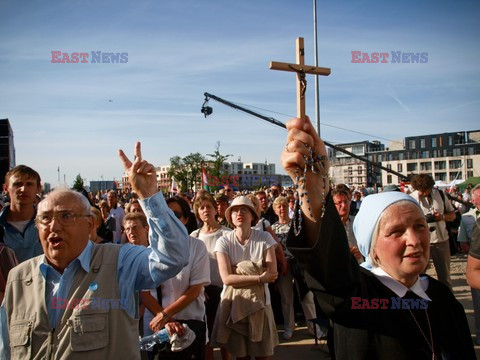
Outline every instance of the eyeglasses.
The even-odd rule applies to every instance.
[[[250,209],[246,207],[236,207],[231,210],[233,214],[238,212],[242,214],[246,214],[249,213]]]
[[[55,218],[61,226],[67,226],[71,225],[75,222],[77,218],[84,217],[90,217],[91,215],[76,214],[70,211],[58,211],[60,212],[48,213],[41,213],[36,216],[35,221],[38,225],[46,226],[50,225]]]
[[[348,201],[343,200],[345,201],[340,201],[334,202],[335,206],[348,205]]]

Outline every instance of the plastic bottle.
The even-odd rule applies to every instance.
[[[140,350],[147,350],[147,351],[151,349],[157,344],[165,343],[170,341],[170,338],[168,332],[165,328],[164,328],[157,332],[152,335],[141,338],[140,343]]]

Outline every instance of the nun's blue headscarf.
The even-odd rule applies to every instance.
[[[373,233],[377,223],[382,213],[391,205],[400,201],[409,201],[415,204],[420,208],[418,202],[412,197],[401,192],[383,192],[378,194],[369,195],[365,197],[361,204],[360,210],[356,216],[353,225],[353,229],[357,242],[359,250],[366,260],[360,266],[370,270],[372,269],[372,264],[370,256],[370,249],[372,242]]]

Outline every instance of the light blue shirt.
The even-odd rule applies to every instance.
[[[479,210],[475,207],[466,213],[462,215],[459,230],[457,241],[461,242],[465,242],[470,244],[472,239],[472,233],[478,217],[480,217]]]
[[[187,230],[168,207],[161,192],[140,201],[150,227],[149,234],[150,248],[128,244],[124,244],[119,251],[117,274],[118,283],[121,299],[127,299],[127,311],[130,316],[135,317],[137,312],[136,294],[139,290],[155,288],[168,279],[176,275],[182,268],[188,264],[189,256],[189,242]],[[54,329],[63,314],[64,309],[55,309],[51,306],[53,297],[67,299],[75,274],[79,271],[89,272],[93,244],[89,241],[83,252],[66,267],[62,275],[44,261],[40,266],[40,270],[46,282],[46,292],[45,296],[50,324]],[[0,359],[9,359],[10,355],[8,329],[5,309],[2,305],[0,309]]]

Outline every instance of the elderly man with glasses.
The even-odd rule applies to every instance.
[[[22,263],[11,271],[8,278],[4,302],[1,309],[0,358],[25,359],[29,358],[98,359],[109,359],[118,358],[139,359],[138,334],[137,291],[155,288],[162,282],[178,273],[188,262],[188,235],[185,228],[168,208],[162,195],[157,189],[155,167],[142,159],[140,143],[136,143],[133,164],[121,150],[119,154],[134,191],[138,194],[150,227],[150,248],[130,245],[93,244],[89,239],[90,230],[94,225],[89,203],[81,194],[65,189],[52,192],[39,204],[36,221],[44,254]]]

